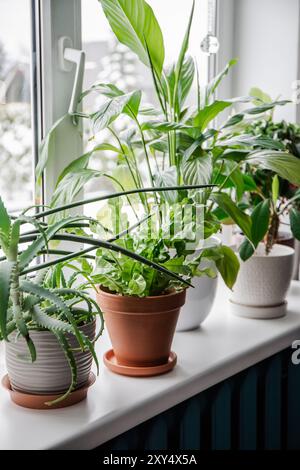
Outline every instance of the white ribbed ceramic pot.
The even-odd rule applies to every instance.
[[[282,316],[280,306],[285,305],[285,301],[292,277],[294,257],[294,249],[287,246],[276,244],[268,255],[265,254],[264,247],[261,243],[256,253],[250,259],[245,262],[241,261],[240,270],[230,298],[233,307],[234,313],[239,314],[239,306],[241,306],[241,315],[252,318],[273,318],[276,316]]]
[[[198,328],[208,316],[211,310],[215,298],[217,287],[217,278],[201,277],[192,279],[192,283],[194,287],[187,290],[186,301],[185,305],[181,309],[176,329],[176,331],[189,331]]]
[[[35,363],[23,358],[28,358],[28,349],[23,337],[16,338],[15,332],[9,338],[10,342],[6,343],[6,363],[8,374],[12,388],[27,393],[46,395],[51,394],[56,394],[64,392],[69,388],[71,380],[71,372],[65,355],[54,334],[48,331],[31,331],[30,335],[36,347],[37,357]],[[77,384],[76,388],[83,386],[88,380],[91,369],[92,361],[92,357],[90,352],[83,352],[75,351],[74,354],[77,366]],[[81,327],[80,330],[92,341],[95,337],[96,323],[95,321]],[[76,338],[71,334],[66,334],[67,338],[71,348],[78,348],[78,343]]]

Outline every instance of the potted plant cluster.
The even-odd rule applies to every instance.
[[[101,5],[117,38],[134,52],[150,70],[159,106],[145,106],[141,90],[126,92],[110,83],[100,83],[83,93],[81,101],[89,92],[103,96],[103,102],[94,113],[78,112],[68,118],[75,120],[86,119],[91,123],[92,134],[99,136],[104,128],[110,132],[113,141],[102,141],[91,150],[72,162],[59,179],[52,201],[54,207],[66,202],[71,208],[71,202],[86,183],[92,179],[101,176],[109,178],[117,191],[110,204],[97,213],[98,225],[91,228],[102,237],[117,230],[109,225],[114,219],[118,226],[128,217],[137,222],[142,230],[133,231],[115,241],[121,254],[115,257],[108,246],[101,246],[96,255],[96,268],[91,274],[94,283],[99,284],[97,297],[104,314],[113,347],[105,356],[107,366],[117,372],[128,375],[153,375],[170,369],[175,365],[176,357],[169,351],[180,307],[184,303],[185,285],[199,277],[198,298],[189,300],[196,305],[203,297],[202,278],[215,276],[215,271],[219,271],[228,286],[233,288],[239,268],[238,258],[230,248],[219,244],[212,238],[220,229],[222,222],[229,220],[237,225],[246,238],[250,257],[265,234],[257,222],[259,210],[251,214],[243,196],[255,186],[254,178],[245,171],[246,166],[270,170],[297,185],[299,178],[299,160],[282,149],[282,145],[269,136],[254,136],[238,130],[249,116],[258,116],[287,102],[278,100],[267,104],[261,100],[217,126],[215,120],[221,112],[238,102],[249,103],[253,98],[245,97],[228,100],[214,100],[215,91],[236,61],[232,61],[204,89],[197,84],[195,107],[185,107],[185,101],[192,88],[196,66],[187,53],[194,10],[194,4],[177,62],[169,68],[165,68],[163,35],[151,7],[143,0],[121,3],[115,0],[100,0]],[[108,174],[93,170],[90,166],[90,158],[103,150],[112,152],[117,161],[116,169]],[[189,329],[199,325],[205,315],[196,307],[194,321],[181,329]],[[127,118],[127,131],[120,133],[115,126],[115,120]],[[47,147],[39,166],[40,173],[47,162]],[[155,218],[155,236],[147,228]],[[214,295],[205,307],[208,312]],[[190,207],[190,213],[187,218],[184,210]],[[198,208],[201,214],[200,221],[197,216]],[[124,198],[127,206],[123,212]],[[185,223],[178,225],[178,218]],[[164,334],[158,333],[159,327]],[[111,209],[114,215],[108,214]]]
[[[97,290],[93,276],[93,257],[90,253],[99,248],[122,255],[126,260],[133,259],[138,263],[158,270],[167,287],[175,279],[181,288],[178,310],[184,301],[186,286],[190,285],[186,279],[136,252],[132,252],[120,243],[115,243],[123,237],[128,237],[131,230],[136,228],[139,223],[105,240],[93,237],[90,229],[95,229],[99,223],[84,216],[63,217],[51,223],[45,221],[57,214],[90,202],[96,202],[93,198],[46,210],[30,215],[27,210],[17,217],[10,216],[0,199],[0,246],[4,255],[0,260],[0,339],[5,341],[8,376],[3,379],[3,384],[10,392],[13,401],[25,407],[44,409],[71,405],[86,397],[88,388],[93,382],[95,378],[91,371],[92,359],[98,364],[94,344],[103,331],[103,318],[100,308],[87,290],[93,288]],[[86,247],[77,251],[68,251],[50,246],[53,241],[60,241],[84,244]],[[111,194],[95,200],[115,199],[121,195]],[[96,334],[96,315],[101,319],[100,333]],[[48,256],[46,260],[40,263],[34,262],[42,256]],[[33,225],[33,230],[24,231],[24,225]]]
[[[77,194],[69,188],[76,188],[77,193],[90,179],[103,175],[89,167],[90,158],[97,152],[109,149],[117,158],[117,168],[105,176],[111,179],[117,190],[132,189],[142,190],[146,185],[162,187],[180,185],[179,189],[151,196],[140,193],[137,199],[128,197],[127,201],[132,212],[136,214],[136,204],[140,203],[145,215],[150,216],[154,205],[161,211],[173,212],[172,206],[203,205],[203,227],[201,241],[205,241],[206,250],[195,246],[190,252],[186,247],[186,243],[167,236],[168,250],[178,258],[183,256],[183,260],[196,258],[194,276],[197,286],[195,290],[187,292],[187,308],[192,314],[186,313],[179,321],[179,329],[196,328],[206,316],[212,304],[216,285],[214,278],[218,270],[229,287],[233,287],[239,267],[238,259],[229,248],[216,244],[212,237],[220,230],[220,224],[226,221],[236,224],[245,236],[253,253],[257,237],[243,196],[254,184],[252,177],[244,171],[244,165],[250,164],[261,169],[271,169],[284,177],[283,161],[290,163],[292,170],[288,172],[291,179],[296,158],[282,151],[282,145],[269,136],[254,136],[238,130],[248,117],[263,115],[277,106],[284,105],[286,101],[265,102],[257,96],[257,103],[232,116],[223,124],[216,127],[214,120],[226,109],[239,102],[251,102],[254,97],[245,97],[228,100],[215,100],[214,95],[219,85],[236,61],[232,60],[208,85],[202,88],[197,84],[196,107],[186,107],[185,102],[192,89],[196,67],[188,52],[189,39],[194,11],[193,5],[183,43],[176,63],[167,68],[164,64],[164,46],[163,35],[151,7],[143,0],[122,4],[115,0],[101,0],[101,5],[118,40],[128,46],[150,70],[159,106],[145,106],[141,90],[127,93],[110,83],[99,83],[83,93],[82,100],[87,94],[94,93],[103,97],[102,105],[93,113],[78,112],[72,119],[88,119],[91,124],[92,136],[99,136],[104,128],[110,132],[113,140],[108,142],[103,140],[90,151],[73,162],[64,172],[59,181],[52,201],[54,205],[73,199]],[[210,188],[199,191],[185,191],[182,186],[190,184],[211,184]],[[127,118],[126,132],[119,133],[114,126],[115,120]],[[211,294],[201,306],[209,285]],[[100,210],[97,218],[104,223],[103,214]],[[108,216],[104,209],[104,220]]]

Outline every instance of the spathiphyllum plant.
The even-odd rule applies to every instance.
[[[94,113],[79,112],[68,118],[89,120],[91,127],[90,143],[95,139],[99,143],[87,153],[72,162],[59,178],[52,202],[53,206],[68,202],[73,199],[87,182],[100,176],[109,178],[118,192],[127,189],[142,189],[146,186],[168,187],[177,185],[180,189],[150,196],[140,193],[136,197],[127,197],[127,202],[136,219],[138,205],[146,216],[150,216],[154,205],[159,208],[168,206],[171,212],[171,205],[203,204],[203,238],[207,239],[219,231],[222,222],[229,221],[237,225],[246,238],[247,250],[242,250],[241,255],[244,260],[252,252],[264,235],[248,212],[243,195],[253,187],[253,179],[245,170],[245,164],[265,170],[271,170],[294,184],[300,184],[300,161],[282,149],[282,144],[269,136],[254,136],[241,129],[249,117],[264,115],[268,111],[287,103],[283,101],[266,102],[259,96],[252,105],[253,97],[244,97],[225,100],[215,99],[218,86],[237,60],[231,60],[225,68],[203,88],[199,86],[199,74],[193,59],[188,54],[189,40],[194,14],[194,1],[177,61],[166,68],[163,34],[152,9],[145,0],[99,0],[112,29],[119,41],[131,49],[149,70],[157,100],[157,105],[145,104],[141,90],[127,92],[110,83],[97,83],[83,93],[81,101],[89,94],[102,97],[102,104]],[[103,151],[111,151],[117,163],[115,169],[108,174],[90,169],[90,159],[96,154],[104,158]],[[246,109],[231,116],[220,125],[220,113],[242,103]],[[45,143],[38,170],[39,175],[47,162],[49,144],[55,131],[55,126]],[[211,188],[195,191],[185,191],[183,185],[210,184]],[[127,119],[126,132],[117,132],[116,121]],[[107,209],[99,211],[98,218],[104,223],[107,218]],[[100,140],[103,129],[111,134],[109,141]],[[175,249],[178,257],[188,255],[179,251],[177,243],[167,247]],[[187,97],[197,106],[186,106]],[[196,93],[194,86],[196,76]]]

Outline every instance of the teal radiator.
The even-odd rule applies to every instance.
[[[293,365],[291,361],[292,350],[288,349],[251,367],[244,371],[170,409],[121,435],[98,448],[102,452],[111,452],[119,450],[146,450],[150,451],[161,450],[253,450],[300,449],[300,366]]]

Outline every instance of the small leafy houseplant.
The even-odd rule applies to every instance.
[[[89,289],[96,288],[93,273],[94,268],[92,252],[97,249],[106,249],[106,257],[114,251],[117,261],[119,255],[128,260],[132,257],[136,263],[145,264],[150,268],[149,275],[157,269],[161,276],[160,282],[166,286],[175,280],[178,284],[184,299],[184,287],[190,285],[187,276],[183,277],[151,259],[128,249],[126,243],[113,243],[129,236],[130,231],[136,228],[140,222],[105,240],[93,237],[89,228],[99,225],[99,222],[84,216],[69,216],[50,223],[44,221],[63,211],[99,200],[119,198],[123,193],[103,196],[41,211],[29,216],[27,210],[17,217],[10,216],[0,198],[0,244],[3,255],[0,261],[0,338],[6,342],[6,352],[9,382],[6,378],[6,385],[13,390],[12,398],[18,403],[31,407],[61,406],[74,403],[75,397],[71,392],[88,386],[92,359],[98,364],[94,343],[103,331],[103,321],[101,311],[89,293]],[[87,246],[75,252],[51,247],[52,241],[61,241],[83,244]],[[95,332],[97,314],[102,319],[99,334]],[[32,263],[42,256],[49,257],[43,263]],[[33,225],[33,230],[24,232],[24,225]],[[82,399],[85,395],[79,394],[78,399]]]
[[[249,205],[254,208],[264,202],[269,209],[269,218],[268,229],[265,236],[265,245],[267,254],[271,251],[275,243],[284,242],[283,237],[284,233],[280,231],[280,225],[283,217],[288,216],[292,235],[300,241],[300,192],[299,185],[293,184],[287,179],[279,176],[276,172],[269,170],[260,170],[249,165],[246,169],[248,173],[252,176],[256,186],[249,194]],[[276,122],[272,113],[268,113],[264,119],[255,120],[249,123],[246,128],[246,132],[254,136],[271,138],[282,146],[282,150],[293,154],[296,158],[300,159],[300,128],[297,124],[289,123],[284,121]],[[263,96],[266,103],[272,99],[269,96],[258,89],[254,89],[254,93],[259,96]]]
[[[285,216],[289,215],[291,231],[295,238],[299,240],[300,214],[299,208],[300,162],[297,147],[299,136],[298,126],[282,122],[276,123],[273,119],[273,110],[267,109],[272,99],[259,90],[253,89],[251,94],[264,100],[267,113],[262,118],[243,123],[232,138],[238,140],[246,133],[253,142],[253,149],[250,159],[240,139],[239,151],[244,152],[241,162],[243,173],[251,183],[244,194],[243,199],[245,206],[251,212],[252,228],[252,245],[247,239],[240,245],[240,255],[243,261],[248,261],[242,264],[232,297],[234,311],[251,317],[270,318],[281,316],[286,313],[286,304],[285,300],[292,276],[294,251],[291,247],[279,245],[280,241],[279,227]],[[261,168],[256,159],[264,158],[265,151],[260,143],[266,139],[272,141],[279,151],[272,154],[269,162]]]

